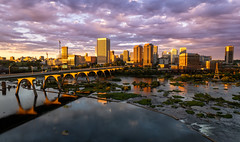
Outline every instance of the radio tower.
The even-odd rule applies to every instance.
[[[59,42],[59,55],[60,55],[61,43],[60,39]]]
[[[215,72],[214,79],[220,80],[218,67],[218,63],[216,63],[216,67]]]

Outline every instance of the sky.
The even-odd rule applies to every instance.
[[[46,52],[51,57],[56,57],[58,53],[59,39],[62,46],[69,46],[69,54],[83,55],[88,52],[91,55],[95,55],[95,49],[97,38],[108,37],[111,41],[111,50],[114,50],[116,54],[120,54],[124,50],[132,51],[135,45],[150,43],[159,46],[159,55],[165,50],[169,51],[173,48],[187,47],[187,52],[192,53],[198,53],[201,55],[211,56],[215,59],[224,59],[225,53],[225,46],[232,45],[235,47],[234,59],[240,59],[240,0],[51,0],[0,0],[0,56],[9,58],[11,56],[19,57],[24,56],[29,56],[38,57],[42,55],[46,57]]]

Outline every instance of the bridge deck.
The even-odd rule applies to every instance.
[[[59,71],[43,72],[35,72],[31,73],[33,72],[24,73],[12,74],[8,74],[0,75],[0,80],[5,79],[15,78],[30,77],[36,76],[47,75],[59,74],[68,73],[72,73],[86,71],[93,71],[98,70],[100,71],[105,69],[109,69],[122,68],[122,66],[116,66],[112,67],[108,67],[94,68],[89,68],[79,69],[65,70]]]

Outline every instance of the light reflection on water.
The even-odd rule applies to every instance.
[[[125,141],[133,142],[158,141],[191,142],[193,141],[198,142],[209,141],[199,134],[189,129],[183,124],[175,120],[164,115],[131,105],[124,103],[113,103],[113,102],[103,105],[98,100],[85,98],[82,98],[67,105],[70,107],[63,107],[43,115],[36,119],[0,135],[0,141],[22,141],[26,142],[31,141],[58,141],[62,142],[67,141],[94,141],[99,142],[112,141],[116,142]],[[63,132],[67,132],[68,135],[66,136]]]
[[[183,87],[179,86],[174,86],[168,83],[172,82],[167,79],[166,79],[158,78],[160,79],[154,78],[146,78],[126,77],[121,77],[122,81],[118,82],[113,82],[121,85],[124,83],[130,83],[131,87],[131,89],[129,92],[145,95],[147,96],[151,94],[157,95],[160,94],[162,95],[162,92],[156,92],[160,89],[166,91],[179,90],[183,92],[176,92],[178,93],[173,92],[173,94],[185,96],[190,98],[194,97],[194,94],[197,93],[207,93],[211,95],[213,97],[221,97],[227,100],[232,101],[232,94],[239,94],[239,87],[237,87],[233,85],[218,83],[207,82],[207,84],[205,85],[197,85],[185,83],[182,84],[184,85]],[[149,88],[145,88],[141,89],[140,87],[134,86],[132,84],[133,81],[139,82],[141,81],[151,83],[152,81],[156,81],[156,80],[160,81],[162,85],[156,88],[152,89],[152,92]]]

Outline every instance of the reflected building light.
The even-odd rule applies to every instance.
[[[106,105],[108,102],[106,98],[98,98],[97,102],[103,105]]]

